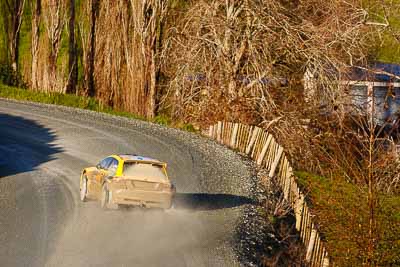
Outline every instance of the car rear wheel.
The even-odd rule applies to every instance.
[[[87,200],[87,179],[85,175],[82,179],[80,190],[80,199],[83,203],[84,202]]]

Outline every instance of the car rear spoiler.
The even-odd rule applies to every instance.
[[[154,161],[138,160],[133,160],[127,159],[129,160],[124,160],[124,162],[131,162],[129,163],[134,162],[147,164],[151,164],[167,167],[167,163],[158,161]]]

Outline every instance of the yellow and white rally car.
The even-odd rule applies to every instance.
[[[112,155],[102,160],[94,167],[90,167],[83,169],[80,179],[80,197],[81,201],[92,200],[100,200],[102,208],[114,207],[115,208],[121,205],[129,205],[167,209],[171,208],[173,199],[176,192],[175,187],[168,177],[167,172],[167,164],[155,159],[128,154],[122,155]]]

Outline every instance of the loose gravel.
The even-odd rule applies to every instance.
[[[201,262],[209,262],[205,265],[222,266],[259,266],[266,262],[262,259],[276,255],[280,250],[288,248],[280,243],[282,243],[269,219],[272,215],[265,212],[264,205],[271,195],[262,184],[260,178],[261,174],[252,161],[220,145],[213,141],[193,133],[184,132],[180,130],[165,127],[152,123],[85,110],[57,106],[45,104],[5,100],[0,100],[0,106],[7,108],[19,107],[15,110],[29,110],[32,114],[62,118],[80,125],[84,124],[91,130],[101,131],[101,134],[122,142],[129,142],[130,138],[142,138],[146,143],[153,139],[164,153],[159,153],[155,150],[141,151],[116,151],[116,153],[129,153],[136,152],[140,154],[161,154],[160,160],[178,162],[170,167],[170,174],[172,178],[179,176],[178,191],[181,195],[176,200],[177,209],[192,209],[201,214],[204,219],[215,228],[206,230],[218,241],[212,240],[201,245],[207,246],[199,257]],[[196,255],[190,261],[196,262]],[[190,200],[184,195],[191,194]]]

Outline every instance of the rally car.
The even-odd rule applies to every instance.
[[[117,208],[123,205],[136,206],[167,209],[171,208],[174,195],[176,191],[174,184],[169,179],[167,173],[167,164],[158,160],[146,157],[143,157],[131,154],[125,154],[123,155],[112,155],[102,160],[94,167],[88,167],[82,170],[80,181],[80,197],[81,201],[92,200],[100,201],[102,208]]]

